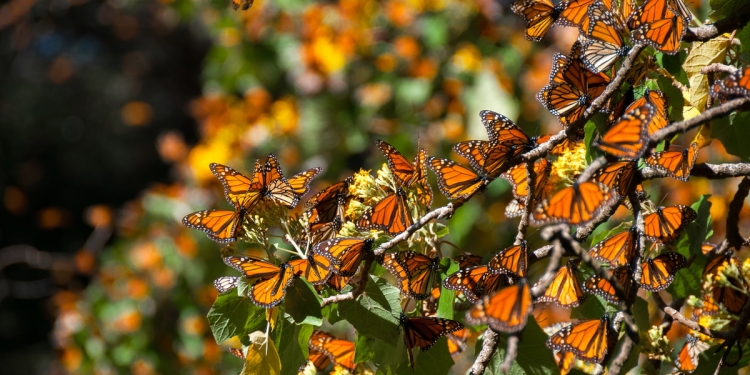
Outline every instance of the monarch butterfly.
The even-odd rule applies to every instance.
[[[559,18],[567,3],[565,1],[560,3],[556,6],[549,0],[517,0],[509,6],[513,12],[522,18],[526,29],[526,39],[533,41],[540,41],[549,29]]]
[[[247,210],[243,204],[238,204],[234,211],[222,210],[204,210],[188,214],[182,220],[183,225],[192,229],[197,229],[205,232],[211,240],[221,243],[234,242],[242,229],[242,222],[246,216]]]
[[[560,143],[556,145],[550,150],[549,154],[552,155],[559,156],[564,155],[574,149],[577,148],[584,138],[584,133],[580,132],[576,132],[571,135]],[[548,141],[554,135],[552,134],[535,137],[531,140],[536,147]]]
[[[321,285],[326,283],[331,274],[331,261],[323,255],[312,253],[308,255],[307,259],[298,259],[290,260],[288,263],[292,268],[296,277],[303,277],[313,285]]]
[[[342,221],[339,217],[335,217],[332,221],[327,222],[323,222],[308,224],[310,240],[302,242],[306,244],[309,243],[316,243],[324,241],[335,237],[341,229],[343,225]]]
[[[488,177],[478,175],[470,170],[451,160],[431,156],[428,160],[430,168],[436,173],[438,186],[442,193],[449,199],[468,198],[481,189],[484,189],[489,181]]]
[[[624,27],[606,5],[600,2],[596,2],[588,8],[588,16],[589,20],[586,24],[582,25],[581,31],[582,39],[584,40],[582,48],[582,58],[584,63],[589,70],[594,73],[600,73],[612,67],[617,60],[626,56],[630,50],[630,46],[625,45],[619,31],[625,28]]]
[[[604,315],[600,320],[585,320],[572,324],[561,329],[554,334],[547,340],[546,345],[550,349],[570,352],[580,359],[587,362],[594,363],[601,363],[607,353],[608,348],[609,330],[609,319],[608,315]]]
[[[348,284],[352,277],[342,276],[332,272],[329,278],[325,285],[333,289],[334,290],[339,292]]]
[[[242,10],[246,10],[250,8],[253,4],[255,0],[231,0],[231,2],[232,6],[235,11],[239,9],[241,7]]]
[[[551,165],[547,159],[539,159],[534,165],[535,178],[534,193],[533,199],[529,202],[528,196],[529,192],[528,185],[528,173],[526,164],[520,164],[511,168],[505,173],[500,176],[508,181],[511,185],[515,203],[509,204],[506,208],[505,214],[509,217],[521,216],[525,212],[524,210],[527,203],[532,205],[540,200],[545,199],[547,190],[545,187],[551,170]]]
[[[591,180],[599,182],[616,191],[617,194],[621,197],[626,197],[632,189],[636,181],[637,161],[619,161],[607,164],[595,172]]]
[[[528,285],[525,279],[521,279],[519,283],[515,285],[506,287],[489,295],[485,295],[481,301],[473,306],[466,314],[466,322],[470,324],[486,324],[493,330],[499,332],[516,332],[522,329],[525,325],[529,314],[533,306],[531,293]]]
[[[245,355],[245,354],[241,348],[228,348],[229,353],[236,357],[244,360],[246,356]]]
[[[679,238],[681,231],[691,222],[697,218],[697,214],[692,208],[681,205],[664,207],[658,207],[655,212],[644,216],[644,234],[648,240],[665,244],[670,244]]]
[[[308,345],[310,349],[319,352],[327,357],[333,363],[351,370],[355,368],[354,358],[355,356],[355,347],[354,343],[347,340],[338,339],[327,333],[315,330],[308,341]],[[316,366],[317,370],[322,370],[325,366],[320,367]]]
[[[468,253],[465,253],[460,255],[453,258],[453,260],[459,264],[460,269],[477,266],[481,263],[483,257],[481,256]]]
[[[717,80],[711,90],[710,93],[712,97],[717,98],[723,96],[731,97],[734,96],[750,96],[750,67],[747,67],[743,70],[738,70],[736,73],[730,74],[722,80]]]
[[[600,212],[605,207],[610,206],[618,200],[615,191],[597,182],[592,182],[589,181],[581,183],[575,183],[571,186],[560,190],[548,199],[542,200],[533,211],[531,217],[533,225],[540,225],[557,222],[565,222],[572,225],[581,225],[596,219]]]
[[[453,147],[454,151],[468,160],[473,169],[480,175],[487,176],[494,178],[498,176],[500,171],[507,166],[507,162],[522,149],[515,146],[511,146],[501,143],[478,140],[460,142]]]
[[[596,144],[599,149],[617,158],[632,160],[638,159],[646,150],[649,142],[647,127],[655,113],[655,108],[650,104],[644,102],[641,106],[631,106],[626,113],[621,116],[609,129]]]
[[[575,356],[573,353],[565,351],[559,351],[553,354],[557,365],[560,370],[560,375],[567,375],[571,370],[575,364]]]
[[[320,172],[310,172],[314,175],[309,177],[310,171],[305,172],[295,176],[295,188],[291,186],[284,176],[275,155],[269,154],[264,164],[257,160],[256,161],[252,180],[228,167],[215,163],[210,165],[212,171],[223,184],[227,200],[231,202],[243,202],[244,207],[249,208],[262,199],[268,199],[293,209],[299,201],[299,197],[294,190],[306,190],[310,179]]]
[[[528,264],[528,251],[526,242],[524,241],[519,245],[515,245],[502,250],[492,257],[488,264],[488,268],[489,272],[499,274],[509,274],[516,277],[523,278],[527,276]]]
[[[641,278],[639,283],[641,288],[653,292],[657,292],[665,289],[673,282],[675,273],[685,266],[687,259],[681,254],[674,252],[668,252],[653,258],[648,258],[641,264],[642,270]]]
[[[576,122],[584,113],[589,103],[603,92],[611,79],[604,73],[591,73],[585,67],[581,58],[581,52],[582,46],[580,42],[575,42],[572,48],[566,64],[559,72],[560,81],[553,82],[545,86],[537,95],[537,100],[556,116],[564,127]]]
[[[285,295],[286,289],[294,279],[293,267],[286,263],[277,266],[262,259],[250,257],[231,256],[223,258],[226,264],[238,270],[247,278],[259,278],[251,287],[248,293],[250,300],[258,306],[265,308],[270,308],[279,304]]]
[[[584,301],[586,296],[583,292],[574,267],[573,262],[569,259],[565,267],[561,267],[556,274],[544,294],[537,299],[537,302],[553,302],[560,307],[567,308],[575,307]]]
[[[367,239],[351,238],[343,237],[328,240],[315,244],[313,248],[314,253],[323,255],[329,259],[334,266],[333,271],[341,276],[350,277],[355,274],[360,263],[366,256],[371,256],[372,245],[374,241],[372,238]]]
[[[683,14],[678,14],[684,9],[684,5],[679,4],[680,0],[676,0],[677,4],[683,7],[676,12],[668,0],[646,0],[628,19],[628,28],[632,30],[631,38],[638,43],[645,43],[653,46],[659,51],[669,54],[674,54],[679,51],[680,43],[686,31],[688,23],[691,19],[686,19]]]
[[[310,223],[329,222],[338,216],[343,222],[344,216],[344,208],[348,195],[349,187],[353,180],[350,176],[346,179],[336,183],[322,190],[312,197],[305,205],[308,209]]]
[[[710,274],[716,276],[720,271],[720,267],[724,266],[726,263],[733,262],[733,251],[726,251],[722,254],[716,254],[712,257],[707,259],[702,275],[704,279]],[[708,243],[702,243],[702,251],[708,251],[703,253],[705,254],[711,251],[715,248],[715,245]]]
[[[511,146],[516,146],[517,153],[523,151],[523,149],[529,146],[531,140],[513,121],[502,115],[490,110],[482,110],[479,114],[482,122],[488,133],[490,142]]]
[[[400,186],[395,193],[387,196],[365,211],[357,221],[356,224],[357,229],[364,230],[375,229],[382,230],[391,235],[396,235],[402,232],[412,225],[413,221],[408,207],[406,194]]]
[[[464,328],[462,324],[456,321],[447,319],[431,317],[408,317],[402,312],[399,318],[399,322],[404,331],[404,339],[408,352],[411,367],[414,368],[414,358],[412,348],[419,347],[423,351],[430,349],[440,337],[444,336],[449,333],[455,332]]]
[[[681,181],[687,181],[697,158],[699,148],[697,143],[693,142],[690,146],[690,150],[686,149],[682,151],[667,151],[657,152],[644,160],[650,166],[658,170],[666,173],[671,177]]]
[[[422,254],[410,251],[389,253],[384,255],[382,265],[390,272],[394,275],[399,282],[399,286],[401,293],[418,300],[422,300],[429,297],[435,283],[439,266],[439,258],[431,258]]]
[[[627,231],[614,235],[603,240],[592,247],[589,252],[592,258],[605,263],[609,264],[612,268],[629,265],[632,258],[637,254],[638,234],[636,227],[634,226]]]
[[[476,267],[460,269],[459,271],[450,275],[443,281],[443,286],[447,289],[461,291],[471,303],[477,303],[483,295],[488,294],[504,286],[508,285],[506,276],[489,272],[488,266],[476,266]]]
[[[307,361],[313,365],[317,371],[323,371],[331,362],[330,358],[321,352],[315,349],[309,348],[309,353]],[[298,370],[301,374],[305,369],[306,365],[302,365]]]
[[[686,336],[686,340],[675,361],[676,366],[679,370],[691,372],[697,369],[699,362],[699,355],[711,346],[690,334]]]
[[[599,296],[612,303],[617,303],[621,300],[617,295],[613,286],[607,280],[596,275],[593,275],[584,281],[583,288],[586,293],[594,294]],[[612,274],[622,287],[626,296],[630,294],[631,280],[631,272],[629,266],[622,266],[612,270]]]
[[[732,314],[739,315],[742,311],[748,300],[748,289],[747,282],[734,277],[727,277],[730,286],[720,286],[716,285],[712,286],[712,297],[718,304],[723,305],[726,310]]]
[[[216,289],[219,293],[223,293],[238,286],[239,277],[224,276],[216,279],[213,283]]]
[[[430,208],[433,197],[431,188],[427,180],[426,165],[426,161],[427,155],[425,149],[419,149],[418,153],[413,163],[409,162],[401,153],[392,146],[384,141],[378,140],[377,143],[387,160],[388,166],[400,187],[406,189],[412,186],[416,183],[419,190],[418,201],[424,206]]]
[[[447,334],[448,340],[448,346],[449,352],[451,356],[455,356],[459,354],[465,350],[466,346],[466,343],[472,332],[465,328]]]
[[[704,294],[699,303],[693,308],[691,320],[695,321],[699,321],[700,317],[705,315],[710,316],[718,315],[720,311],[710,294]]]
[[[593,6],[601,5],[606,10],[610,10],[612,7],[612,0],[571,0],[567,5],[561,14],[562,24],[569,26],[578,25],[583,30],[588,30],[591,19],[589,10]]]
[[[299,197],[306,195],[309,191],[310,186],[310,182],[323,170],[319,167],[315,167],[299,173],[295,175],[288,179],[288,182],[292,189],[295,194]]]

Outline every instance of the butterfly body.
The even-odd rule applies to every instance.
[[[439,264],[439,258],[432,258],[416,252],[407,251],[384,254],[382,263],[385,268],[394,275],[399,282],[399,286],[401,293],[418,300],[422,300],[428,298],[437,279]]]
[[[279,304],[282,300],[288,287],[294,279],[294,274],[293,269],[289,264],[285,263],[278,266],[259,258],[239,256],[230,256],[223,259],[226,264],[236,269],[242,273],[244,277],[257,280],[250,288],[248,292],[248,296],[254,304],[264,308],[270,308]]]
[[[448,334],[448,333],[455,332],[464,328],[462,324],[456,321],[447,319],[431,317],[408,317],[402,312],[399,318],[399,323],[404,332],[404,340],[408,351],[411,367],[414,368],[414,360],[412,348],[418,347],[423,351],[429,350],[439,338]]]

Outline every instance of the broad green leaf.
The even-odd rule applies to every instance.
[[[698,368],[692,374],[714,374],[720,359],[725,351],[721,349],[720,350],[718,345],[714,345],[702,353],[700,356]],[[738,374],[738,370],[748,365],[750,358],[746,353],[747,345],[744,348],[741,359],[740,354],[736,346],[733,347],[728,358],[731,361],[736,361],[739,357],[739,363],[732,367],[724,366],[718,373],[722,375]]]
[[[307,359],[307,355],[303,348],[307,348],[309,338],[313,331],[312,326],[306,325],[297,325],[291,316],[284,314],[274,332],[274,342],[279,351],[279,355],[282,361],[281,374],[297,374],[299,367],[303,365]]]
[[[681,91],[672,85],[672,81],[666,77],[660,76],[657,79],[658,87],[669,99],[671,109],[669,111],[669,119],[672,121],[681,121],[683,114],[684,98]]]
[[[710,213],[711,203],[708,199],[711,195],[703,195],[692,207],[697,213],[697,219],[688,225],[685,230],[686,235],[681,238],[677,245],[677,251],[686,257],[694,256],[694,259],[689,268],[678,271],[672,284],[667,289],[674,298],[682,298],[692,295],[701,295],[701,286],[702,274],[706,259],[701,250],[701,246],[705,239],[710,237],[711,229],[711,220]]]
[[[441,272],[439,276],[440,290],[440,296],[438,303],[437,316],[448,319],[453,319],[455,297],[456,291],[444,288],[443,285],[443,281],[450,275],[458,271],[459,267],[458,263],[447,258],[444,258],[440,261],[442,266],[443,261],[447,259],[450,265],[445,273]]]
[[[596,319],[600,318],[605,313],[607,304],[604,300],[597,296],[593,295],[587,295],[586,300],[580,305],[572,309],[570,319]]]
[[[249,284],[248,279],[244,277],[240,277],[238,281],[237,288],[237,294],[240,296],[244,297],[248,295],[249,289],[251,285]]]
[[[320,306],[321,299],[316,293],[311,285],[302,278],[297,278],[287,289],[285,299],[285,310],[294,320],[298,324],[310,324],[319,327],[322,323],[322,314]]]
[[[380,339],[388,343],[396,345],[399,336],[394,334],[398,329],[398,321],[396,316],[401,312],[399,290],[393,286],[385,279],[370,275],[370,280],[365,288],[365,292],[355,300],[341,301],[339,308],[340,316],[350,322],[359,333],[366,336]]]
[[[658,53],[657,52],[656,57],[657,64],[672,74],[675,79],[683,85],[688,86],[689,84],[686,74],[682,67],[684,62],[686,58],[686,55],[680,53],[673,55]]]
[[[592,158],[591,152],[592,148],[592,144],[595,136],[596,136],[597,128],[595,122],[590,121],[585,124],[584,130],[585,132],[584,143],[586,146],[586,150],[585,157],[587,162],[591,162]]]
[[[249,298],[239,296],[233,289],[219,295],[207,315],[211,329],[217,343],[220,343],[234,336],[238,336],[245,345],[249,344],[248,339],[248,334],[257,330],[263,329],[266,323],[264,309],[252,304]]]
[[[377,339],[371,338],[358,334],[355,353],[355,362],[360,362],[359,358],[365,361],[366,358],[379,367],[387,367],[396,366],[406,360],[407,355],[405,345],[399,331],[391,333],[399,338],[396,346]],[[360,357],[359,351],[361,347],[364,352]]]
[[[713,137],[721,141],[727,152],[746,160],[750,157],[750,147],[746,147],[750,142],[750,132],[746,132],[746,124],[750,123],[750,112],[741,112],[728,118],[726,117],[712,121],[712,133]]]
[[[552,351],[546,347],[546,342],[548,337],[538,325],[534,319],[530,317],[521,335],[518,346],[518,351],[516,359],[509,370],[507,374],[528,374],[532,375],[553,374],[558,373],[558,369],[553,357]],[[498,341],[498,346],[496,351],[487,367],[485,374],[500,374],[499,367],[505,357],[507,345],[507,334],[501,334]],[[481,350],[482,344],[482,340],[478,340],[476,348],[477,353]]]
[[[369,338],[363,335],[357,335],[355,342],[355,351],[354,362],[358,363],[371,361],[374,356],[374,354],[368,345],[368,341],[375,341],[375,339]]]
[[[639,330],[644,332],[650,328],[650,324],[648,306],[648,302],[640,297],[636,297],[632,311],[635,322]]]
[[[415,356],[415,368],[411,369],[408,358],[401,362],[396,372],[397,375],[417,375],[421,374],[428,375],[436,375],[447,374],[454,363],[447,346],[447,338],[443,337],[437,341],[433,347],[426,351],[422,351],[418,348],[414,348],[413,352]]]
[[[241,375],[280,375],[282,372],[282,364],[274,342],[270,340],[261,332],[254,332],[250,338],[250,345],[248,346],[247,353]]]

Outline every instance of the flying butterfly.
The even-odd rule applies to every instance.
[[[604,3],[598,2],[594,2],[588,9],[588,15],[589,21],[581,26],[581,35],[583,40],[582,51],[582,58],[584,63],[589,70],[594,73],[599,73],[605,71],[614,65],[618,59],[626,57],[631,48],[627,44],[626,46],[620,33],[625,26],[620,24],[619,20]]]
[[[320,254],[328,258],[331,262],[333,266],[333,271],[341,276],[350,277],[355,274],[362,260],[366,257],[371,255],[372,245],[374,241],[372,238],[366,239],[342,237],[324,241],[313,245],[313,253]]]
[[[549,198],[541,201],[532,212],[531,221],[534,225],[541,225],[558,222],[563,222],[573,225],[582,225],[596,219],[603,208],[610,206],[619,199],[614,190],[607,187],[597,182],[592,182],[589,181],[581,183],[575,183],[571,186],[560,190]]]
[[[520,164],[511,168],[505,173],[500,176],[505,179],[511,184],[514,200],[506,208],[505,214],[509,217],[514,217],[522,215],[525,211],[525,207],[528,201],[529,189],[528,180],[529,175],[526,164]],[[547,159],[542,158],[536,161],[534,165],[535,179],[533,198],[530,203],[532,206],[539,201],[547,198],[546,194],[547,192],[546,186],[551,170],[551,165]]]
[[[489,141],[493,143],[497,143],[509,146],[515,146],[515,154],[520,153],[530,146],[531,139],[511,120],[500,114],[490,110],[482,110],[479,114],[481,121],[488,133]]]
[[[438,278],[439,258],[431,258],[427,256],[416,252],[407,251],[384,254],[382,265],[398,280],[401,293],[417,300],[422,300],[429,297],[434,285]]]
[[[218,278],[214,280],[214,286],[219,293],[223,293],[238,286],[239,278],[240,277],[224,276]]]
[[[558,117],[561,124],[566,127],[576,122],[584,113],[590,102],[602,94],[611,79],[604,73],[593,73],[587,70],[581,58],[582,46],[580,42],[575,42],[567,59],[567,63],[559,72],[559,81],[556,80],[544,87],[536,96],[537,100],[554,115]]]
[[[265,308],[270,308],[279,304],[285,295],[286,289],[294,279],[294,272],[292,267],[286,263],[277,266],[262,259],[258,258],[239,256],[231,256],[223,258],[226,264],[236,269],[242,273],[244,277],[252,279],[255,278],[259,279],[250,287],[248,294],[251,301],[256,305]]]
[[[667,151],[657,152],[643,160],[648,164],[648,165],[657,170],[664,172],[671,177],[681,181],[687,181],[697,158],[699,147],[697,143],[692,142],[689,149],[681,151]]]
[[[627,197],[632,190],[638,186],[636,178],[637,174],[637,161],[619,161],[607,164],[595,172],[592,177],[592,181],[597,181],[614,190],[621,198]]]
[[[710,347],[710,345],[700,340],[696,337],[690,334],[689,333],[686,337],[685,343],[683,347],[680,351],[675,361],[675,364],[678,369],[682,371],[691,372],[697,369],[699,362],[699,355]]]
[[[564,1],[555,6],[550,0],[518,0],[510,5],[512,11],[522,18],[526,29],[526,39],[533,41],[539,41],[559,18],[567,3]]]
[[[521,278],[527,277],[528,271],[528,250],[526,241],[524,241],[519,245],[515,245],[502,250],[492,257],[487,265],[489,272],[499,274],[509,274],[516,277]]]
[[[433,196],[431,188],[427,180],[426,163],[427,155],[425,149],[419,149],[418,153],[413,163],[408,161],[401,153],[392,146],[384,141],[378,140],[377,142],[378,146],[386,158],[390,171],[394,176],[399,186],[405,190],[415,185],[418,190],[418,201],[424,206],[428,208],[431,206]]]
[[[413,222],[408,204],[406,192],[399,186],[395,193],[387,196],[379,201],[373,206],[367,209],[356,222],[357,229],[362,230],[366,230],[375,229],[384,231],[390,235],[396,235],[404,231],[413,224]]]
[[[618,303],[620,299],[617,294],[613,285],[607,280],[596,275],[593,275],[585,280],[583,286],[583,290],[587,293],[597,295],[612,303]],[[612,270],[612,274],[622,287],[626,296],[629,295],[632,282],[631,272],[629,266],[622,266]]]
[[[627,21],[627,25],[631,31],[631,38],[637,43],[645,43],[651,45],[659,51],[668,54],[674,54],[678,52],[680,47],[680,43],[686,31],[690,19],[685,19],[686,15],[682,13],[681,9],[675,10],[672,3],[677,3],[684,8],[684,5],[680,4],[681,0],[646,0],[639,8],[634,11]]]
[[[656,112],[655,108],[650,104],[645,102],[639,107],[630,106],[628,110],[615,122],[596,144],[598,148],[608,154],[621,159],[634,160],[640,158],[647,149],[649,140],[647,127]]]
[[[576,271],[572,260],[568,260],[565,267],[561,267],[555,275],[552,281],[543,295],[537,298],[537,302],[553,302],[560,307],[567,308],[576,307],[585,300],[586,296],[583,292],[581,285],[576,274]]]
[[[584,361],[592,363],[601,363],[608,351],[609,331],[609,319],[608,315],[604,315],[601,319],[596,320],[586,320],[574,323],[561,329],[554,334],[547,340],[546,345],[550,349],[569,352],[573,353],[575,356]]]
[[[601,241],[592,247],[589,252],[591,257],[601,262],[607,263],[614,268],[629,265],[634,256],[637,254],[638,236],[637,228],[634,226],[628,230],[609,237]]]
[[[642,269],[642,273],[639,285],[641,288],[652,292],[657,292],[666,289],[672,282],[677,271],[683,268],[688,260],[682,255],[675,252],[668,252],[653,258],[648,258],[641,265]]]
[[[644,234],[648,240],[665,244],[670,244],[678,239],[683,229],[691,222],[697,218],[697,214],[691,207],[680,205],[664,207],[658,207],[655,212],[644,216]]]
[[[493,330],[497,332],[518,332],[525,326],[528,316],[533,307],[531,292],[525,279],[521,279],[516,285],[506,287],[489,295],[485,295],[481,301],[473,306],[466,314],[466,322],[473,325],[486,324]]]
[[[327,333],[315,330],[308,341],[308,345],[311,351],[316,351],[326,356],[332,362],[336,365],[339,365],[352,371],[355,367],[354,359],[355,357],[355,344],[351,341],[339,339]],[[319,368],[316,366],[321,371],[325,366]]]
[[[464,199],[469,197],[478,191],[485,188],[490,179],[486,176],[481,176],[453,161],[446,159],[435,157],[430,157],[428,161],[430,168],[436,173],[439,190],[449,199]]]
[[[455,290],[462,292],[470,302],[475,303],[479,302],[483,295],[488,294],[504,286],[508,285],[506,275],[489,272],[488,266],[475,266],[477,267],[464,268],[455,273],[451,274],[443,281],[443,285],[446,289]]]
[[[462,324],[456,321],[447,319],[431,317],[408,317],[402,312],[399,318],[399,322],[404,332],[404,339],[408,352],[410,363],[413,370],[414,366],[414,358],[412,348],[418,347],[423,351],[429,350],[439,338],[449,333],[455,332],[464,328]]]

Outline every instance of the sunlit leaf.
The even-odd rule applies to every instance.
[[[409,360],[402,361],[396,372],[397,375],[413,375],[411,374],[436,375],[447,374],[454,363],[447,346],[447,338],[443,337],[438,340],[433,347],[426,351],[422,351],[418,348],[413,349],[416,357],[414,370],[409,365]]]
[[[247,345],[248,339],[247,335],[251,332],[258,330],[265,329],[266,322],[264,309],[252,304],[248,298],[238,296],[234,290],[231,290],[219,295],[207,315],[211,330],[217,343],[220,343],[234,336],[238,336],[243,343]]]
[[[297,374],[299,367],[303,365],[307,359],[307,343],[313,331],[313,327],[307,324],[299,325],[295,324],[291,316],[284,314],[275,330],[273,331],[274,341],[279,353],[282,363],[281,374]]]
[[[708,94],[708,75],[701,73],[701,69],[712,63],[724,62],[728,49],[731,44],[731,40],[726,36],[720,36],[705,42],[697,42],[693,43],[686,59],[682,66],[687,76],[689,83],[689,91],[688,99],[691,106],[699,111],[705,110]],[[685,118],[691,118],[686,115]]]
[[[745,131],[745,125],[750,122],[750,112],[740,112],[735,115],[718,119],[712,122],[712,133],[715,138],[721,141],[727,152],[746,160],[750,157],[750,147],[746,147],[750,142],[750,132]]]
[[[441,266],[446,259],[449,263],[448,270],[439,274],[440,296],[438,302],[437,316],[448,319],[453,319],[454,311],[454,304],[456,291],[454,290],[447,289],[443,286],[443,282],[447,276],[452,274],[458,271],[459,267],[458,263],[444,257],[441,261]]]
[[[287,289],[287,293],[285,297],[285,310],[294,320],[298,324],[309,324],[317,326],[322,325],[322,314],[320,306],[320,299],[310,284],[302,278],[298,278]]]
[[[397,316],[401,313],[400,300],[400,291],[385,279],[370,275],[370,280],[367,285],[364,293],[355,300],[340,301],[339,312],[340,316],[345,319],[361,334],[379,339],[391,344],[396,344],[399,336],[395,334],[398,330],[398,323]]]
[[[274,342],[266,337],[264,333],[260,332],[254,332],[250,337],[250,344],[248,347],[244,366],[241,375],[281,375],[282,364]]]

